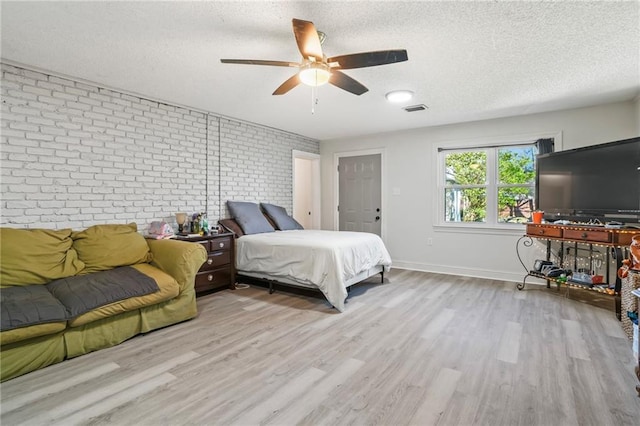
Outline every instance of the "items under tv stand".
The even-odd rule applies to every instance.
[[[638,231],[631,229],[607,228],[599,226],[591,226],[579,224],[527,224],[526,234],[520,238],[516,247],[519,257],[519,249],[520,243],[526,247],[532,246],[534,240],[542,240],[546,242],[546,260],[550,261],[552,253],[552,243],[559,243],[558,258],[558,266],[563,267],[565,249],[574,249],[577,263],[577,253],[580,248],[589,252],[588,261],[592,262],[594,253],[599,253],[598,248],[604,248],[606,253],[605,266],[606,270],[602,286],[589,287],[580,283],[565,282],[562,278],[550,277],[544,274],[530,269],[523,265],[527,273],[523,279],[522,283],[518,283],[517,288],[522,291],[526,283],[527,278],[532,277],[543,279],[547,281],[547,288],[550,288],[550,283],[555,282],[559,287],[576,288],[608,294],[615,298],[615,310],[617,318],[621,320],[621,280],[617,276],[616,271],[622,264],[622,260],[626,255],[633,236]],[[614,282],[608,283],[612,272],[610,268],[612,251],[616,267],[614,273],[616,277]],[[578,270],[577,265],[573,265],[573,270]]]

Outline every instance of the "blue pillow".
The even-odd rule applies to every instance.
[[[294,218],[288,215],[285,208],[276,205],[264,203],[260,204],[264,211],[275,224],[279,230],[299,230],[304,229]]]
[[[245,235],[269,232],[274,232],[275,230],[269,223],[256,203],[232,201],[227,201],[227,205],[232,216],[242,229]]]

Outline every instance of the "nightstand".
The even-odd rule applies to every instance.
[[[235,256],[234,237],[232,233],[221,233],[204,236],[190,237],[178,236],[176,239],[183,241],[198,243],[203,245],[207,251],[208,255],[206,262],[202,265],[195,278],[195,289],[197,294],[229,288],[235,290]]]

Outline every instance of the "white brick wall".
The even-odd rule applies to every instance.
[[[144,99],[115,91],[8,65],[2,63],[2,105],[0,155],[2,199],[0,225],[16,227],[74,228],[79,229],[95,224],[136,222],[143,231],[153,219],[173,222],[173,214],[178,211],[194,212],[208,210],[211,220],[227,214],[224,204],[229,199],[274,202],[292,210],[292,149],[319,153],[319,141],[260,126]]]
[[[262,128],[256,131],[256,127],[246,123],[221,118],[220,134],[221,140],[221,188],[223,202],[229,200],[268,202],[284,206],[290,214],[293,208],[292,191],[292,150],[297,150],[318,153],[318,142],[275,130]],[[223,210],[222,215],[228,217],[228,211]]]

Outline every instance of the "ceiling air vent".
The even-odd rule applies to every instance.
[[[413,112],[426,110],[428,108],[427,106],[423,104],[418,104],[420,105],[415,105],[404,107],[403,109],[408,112]]]

